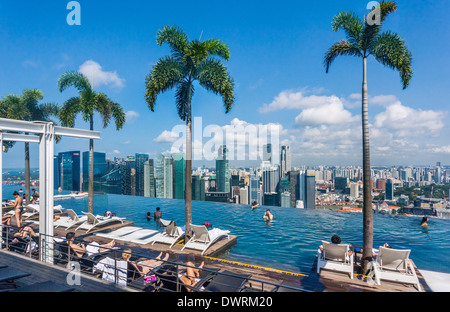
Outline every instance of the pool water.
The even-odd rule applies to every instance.
[[[230,234],[237,236],[237,243],[225,254],[220,256],[224,259],[283,270],[308,274],[315,259],[317,249],[323,239],[329,241],[332,235],[338,234],[344,243],[352,243],[358,246],[362,246],[362,214],[327,210],[313,210],[290,208],[261,206],[253,210],[246,205],[197,201],[192,201],[193,224],[199,225],[209,222],[216,228],[230,230]],[[420,269],[450,273],[450,220],[431,218],[425,230],[420,225],[421,217],[412,217],[374,214],[374,247],[377,248],[385,243],[399,249],[412,249],[410,257]],[[94,214],[102,214],[109,210],[126,219],[134,222],[136,226],[156,229],[157,225],[153,220],[147,221],[146,216],[147,212],[153,213],[157,206],[161,208],[163,219],[176,221],[177,225],[184,225],[184,200],[152,198],[108,194],[94,196]],[[80,214],[87,211],[88,201],[86,197],[82,199],[68,199],[55,201],[55,205],[59,204]],[[274,220],[268,224],[261,218],[268,207],[274,216]]]

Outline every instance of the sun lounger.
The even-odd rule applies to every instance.
[[[224,271],[213,275],[210,279],[205,279],[200,283],[196,284],[197,289],[201,289],[206,292],[239,292],[243,290],[248,281],[251,277],[251,275],[237,275],[232,272],[228,271]]]
[[[26,273],[16,269],[7,267],[7,268],[0,269],[0,283],[1,285],[12,286],[16,289],[15,281],[18,279],[26,277],[31,275],[30,273]]]
[[[175,221],[171,221],[168,225],[164,227],[164,232],[157,234],[153,239],[152,245],[156,243],[170,244],[170,248],[178,241],[183,237],[185,233],[184,228],[180,227],[176,225]]]
[[[67,209],[66,211],[68,215],[67,217],[62,217],[58,220],[54,222],[54,223],[55,228],[61,227],[65,227],[66,229],[67,230],[73,226],[80,224],[86,221],[87,220],[87,216],[79,216],[71,209]]]
[[[40,207],[36,204],[30,204],[25,207],[26,211],[26,212],[22,214],[22,216],[25,220],[35,216],[39,214]],[[56,205],[58,206],[54,206],[54,212],[59,212],[59,213],[63,211],[63,209],[61,205]]]
[[[390,248],[380,247],[378,256],[376,260],[372,262],[372,268],[376,283],[380,285],[380,279],[404,283],[415,284],[420,292],[421,290],[420,284],[413,265],[409,258],[410,250],[398,250]]]
[[[317,266],[317,273],[319,274],[321,269],[326,269],[338,271],[345,272],[350,274],[350,278],[353,279],[353,275],[354,267],[353,257],[348,255],[349,245],[345,244],[333,244],[328,242],[322,241],[323,251],[318,253]]]
[[[83,212],[86,216],[87,218],[88,219],[75,229],[76,232],[79,229],[86,230],[86,234],[87,233],[91,231],[95,228],[103,226],[107,224],[115,222],[119,222],[123,223],[124,218],[120,218],[115,216],[110,217],[96,216],[95,216],[91,213],[85,213]]]
[[[224,237],[228,237],[229,231],[221,230],[217,228],[208,231],[208,229],[203,225],[199,226],[195,225],[191,225],[191,227],[193,234],[189,241],[186,243],[182,249],[188,248],[202,251],[202,256],[206,250],[213,244],[217,241]]]

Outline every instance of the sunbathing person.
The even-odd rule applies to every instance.
[[[143,276],[147,274],[153,269],[158,266],[162,264],[169,259],[169,253],[166,253],[163,259],[161,259],[162,255],[162,251],[155,259],[150,259],[138,262],[128,260],[131,258],[131,249],[126,249],[122,254],[122,258],[130,263],[136,270],[141,276]]]
[[[101,252],[106,251],[114,247],[115,243],[115,240],[113,240],[109,243],[101,245],[96,242],[89,243],[88,247],[84,244],[80,243],[74,243],[75,236],[75,232],[70,232],[66,234],[66,242],[76,255],[80,258],[84,256],[87,252],[87,255]]]
[[[26,226],[22,228],[18,232],[13,235],[16,237],[25,238],[29,236],[27,235],[31,235],[33,237],[38,237],[39,235],[40,234],[36,234],[30,226]]]
[[[191,287],[195,286],[198,282],[200,278],[200,272],[202,269],[204,265],[204,261],[201,262],[200,266],[196,267],[195,266],[190,260],[186,263],[188,266],[186,271],[180,278],[180,279],[187,287],[186,287],[188,291],[191,291]]]
[[[7,214],[3,216],[2,217],[2,224],[7,225],[9,226],[11,223],[11,219],[12,215],[11,214]]]

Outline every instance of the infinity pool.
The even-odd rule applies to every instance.
[[[341,236],[343,242],[362,245],[362,214],[322,210],[312,210],[277,207],[259,207],[253,210],[248,206],[243,205],[197,201],[192,201],[193,224],[199,225],[208,222],[217,228],[228,230],[237,237],[237,244],[221,257],[230,260],[295,272],[308,273],[314,261],[318,245],[324,240],[328,240],[335,234]],[[420,226],[420,217],[395,216],[374,214],[374,248],[387,242],[395,248],[412,250],[411,257],[420,269],[450,273],[450,220],[431,218],[427,230]],[[157,228],[155,222],[146,220],[146,212],[153,213],[158,205],[161,209],[163,219],[175,220],[179,226],[184,224],[184,201],[180,200],[140,197],[108,194],[108,195],[94,195],[94,214],[102,214],[108,210],[135,223],[138,227]],[[66,208],[74,209],[78,213],[87,210],[88,199],[68,199],[55,201],[55,205],[59,204]],[[266,208],[270,209],[274,216],[274,220],[267,224],[262,218]]]

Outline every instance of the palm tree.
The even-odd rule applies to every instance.
[[[157,95],[171,89],[176,89],[176,103],[179,117],[186,122],[186,148],[185,201],[185,213],[186,235],[190,235],[192,216],[191,202],[192,198],[192,125],[191,121],[192,113],[191,106],[194,93],[194,81],[198,83],[207,90],[222,97],[226,114],[230,111],[234,102],[234,82],[221,60],[228,61],[230,56],[229,48],[221,41],[217,39],[209,39],[204,41],[196,40],[190,41],[182,29],[176,26],[165,26],[157,32],[157,44],[160,46],[167,42],[171,50],[171,55],[159,59],[146,79],[146,91],[145,95],[149,110],[154,111]]]
[[[125,114],[121,106],[107,97],[104,93],[94,91],[92,86],[86,76],[78,72],[70,71],[63,74],[58,81],[58,86],[60,93],[69,87],[73,86],[78,90],[79,96],[68,99],[64,104],[60,111],[59,117],[63,126],[74,127],[76,116],[80,113],[84,121],[89,122],[91,131],[94,130],[93,120],[94,112],[98,112],[102,118],[103,128],[107,127],[112,119],[114,119],[117,131],[121,129],[125,122]],[[89,146],[89,169],[88,198],[88,212],[93,213],[93,196],[94,188],[93,184],[94,176],[94,164],[93,139],[90,139]]]
[[[342,40],[332,45],[325,54],[324,65],[328,74],[330,66],[337,57],[346,55],[362,58],[363,62],[362,107],[362,127],[363,149],[363,188],[364,199],[363,208],[363,264],[364,272],[367,272],[372,255],[373,239],[373,216],[371,187],[370,164],[368,111],[367,68],[367,58],[371,55],[379,62],[383,65],[398,71],[404,90],[408,86],[413,74],[412,65],[412,57],[404,42],[396,33],[389,31],[382,32],[382,27],[383,23],[389,14],[397,11],[397,4],[392,1],[382,1],[377,7],[373,8],[372,13],[378,12],[379,23],[375,23],[371,20],[361,19],[353,12],[341,12],[334,17],[332,23],[332,29],[336,32],[343,29],[346,36],[346,40]]]
[[[53,116],[58,116],[59,109],[57,105],[53,103],[39,103],[43,98],[43,94],[40,90],[34,89],[25,89],[21,96],[13,95],[7,95],[3,102],[6,107],[6,118],[30,121],[44,121],[56,123],[55,121],[50,118]],[[29,143],[25,141],[25,186],[26,204],[30,204],[30,174],[29,151]],[[60,138],[57,136],[56,141],[58,142]]]

